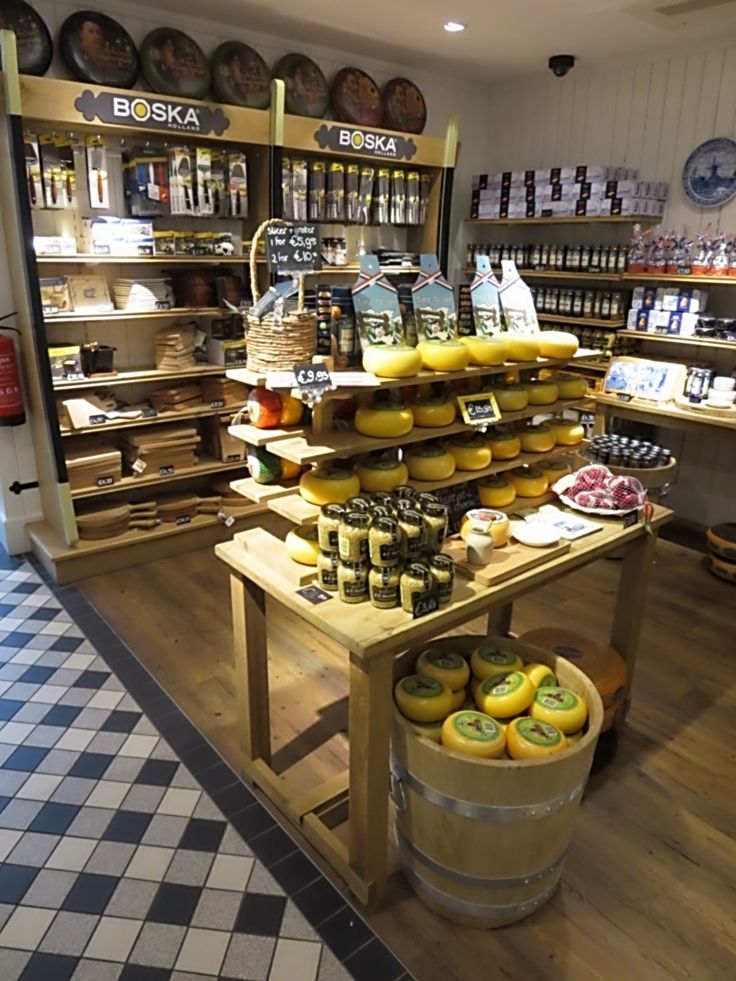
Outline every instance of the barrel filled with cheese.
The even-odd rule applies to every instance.
[[[416,724],[395,708],[392,739],[393,773],[392,788],[400,859],[403,871],[419,898],[432,910],[457,923],[482,928],[499,927],[526,918],[547,902],[557,888],[603,719],[603,706],[593,683],[574,663],[549,651],[514,640],[471,636],[438,639],[432,647],[461,655],[469,660],[473,650],[489,644],[516,654],[525,662],[546,665],[559,686],[583,699],[588,709],[587,729],[560,752],[524,755],[524,759],[492,758],[496,744],[484,755],[496,735],[483,714],[469,708],[462,733],[450,732],[452,716],[445,722],[443,745],[422,735]],[[400,658],[396,665],[397,679],[413,670],[417,651]],[[475,756],[464,744],[472,735],[483,751]],[[529,726],[541,729],[554,726],[528,719]],[[490,731],[465,731],[470,724]]]

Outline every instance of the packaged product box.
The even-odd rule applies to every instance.
[[[579,200],[575,202],[570,202],[573,206],[572,215],[594,217],[601,214],[601,204],[599,200]]]
[[[648,197],[649,186],[647,182],[616,180],[610,180],[602,184],[595,183],[594,188],[604,191],[602,196],[608,198],[623,197],[633,198]]]
[[[645,310],[661,308],[661,298],[659,301],[659,307],[657,307],[658,297],[658,291],[656,287],[636,287],[632,293],[631,309],[636,310],[645,309]]]
[[[650,311],[648,323],[651,330],[652,326],[657,333],[684,336],[693,336],[698,319],[698,314],[679,311],[663,310]]]
[[[502,333],[504,329],[504,323],[500,301],[499,284],[492,270],[488,256],[478,255],[476,259],[476,272],[470,287],[470,292],[473,311],[473,321],[476,334],[480,336],[494,336]]]
[[[405,344],[404,330],[396,286],[381,274],[378,257],[374,255],[365,255],[360,257],[360,275],[351,288],[357,324],[362,346],[377,344]]]
[[[208,335],[206,343],[206,350],[207,360],[212,364],[231,367],[246,365],[246,343],[244,339],[221,339]]]
[[[636,309],[632,307],[628,312],[627,321],[627,329],[645,332],[650,331],[649,321],[650,313],[655,312],[648,309],[640,307]],[[654,331],[654,321],[653,319],[651,330]]]
[[[82,253],[100,255],[145,256],[154,254],[153,221],[146,219],[119,218],[112,216],[99,216],[94,218],[83,218],[80,244]]]
[[[81,350],[79,345],[69,344],[48,346],[48,355],[51,368],[52,379],[57,381],[64,380],[75,380],[84,378],[81,362]]]
[[[707,306],[708,295],[707,291],[689,288],[668,287],[660,290],[661,309],[665,311],[675,311],[696,314],[704,312]]]
[[[688,369],[683,365],[623,356],[612,357],[603,385],[604,391],[619,394],[626,394],[648,400],[659,402],[667,402],[683,391]]]
[[[442,274],[436,254],[420,254],[420,272],[412,288],[413,304],[418,340],[451,340],[457,337],[458,329],[454,292],[452,287]]]
[[[35,255],[44,256],[51,256],[55,255],[74,256],[77,252],[77,240],[69,236],[59,235],[36,235],[33,240]]]
[[[41,278],[39,282],[43,314],[48,315],[53,315],[71,312],[72,308],[71,299],[69,291],[68,281],[66,277],[55,277],[51,278]]]

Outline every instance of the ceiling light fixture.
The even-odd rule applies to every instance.
[[[464,31],[466,29],[466,25],[459,22],[449,21],[444,24],[444,31],[451,33],[455,33]]]

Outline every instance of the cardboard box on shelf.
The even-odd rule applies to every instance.
[[[82,219],[82,230],[80,242],[80,252],[87,254],[121,256],[152,256],[154,252],[153,225],[150,219],[133,219],[110,216],[98,216],[92,219],[86,218]]]

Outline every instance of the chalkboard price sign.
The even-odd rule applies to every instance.
[[[295,378],[298,386],[303,389],[313,389],[319,387],[330,388],[332,383],[329,371],[323,364],[316,364],[308,363],[295,367],[294,372]]]
[[[452,487],[441,489],[435,492],[440,502],[446,505],[448,509],[448,534],[454,534],[458,532],[462,518],[467,511],[480,507],[480,501],[476,483],[472,482],[456,485]]]
[[[268,227],[266,231],[266,246],[269,271],[275,274],[319,271],[321,267],[320,236],[316,225],[285,225]]]
[[[475,395],[458,397],[458,402],[460,406],[464,421],[469,425],[488,425],[500,421],[501,415],[495,397],[492,393],[482,393]]]
[[[413,619],[417,619],[435,612],[439,611],[439,594],[433,590],[422,594],[415,595],[413,602]]]

